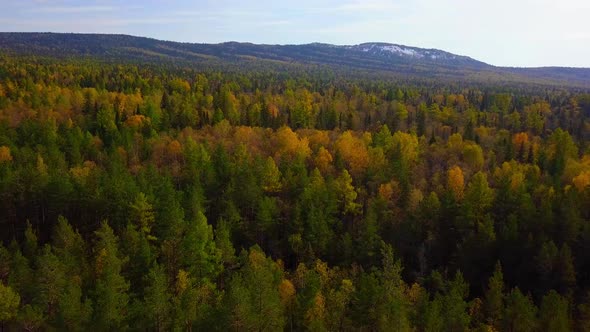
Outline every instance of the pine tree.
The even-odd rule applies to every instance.
[[[500,324],[502,322],[504,310],[504,286],[502,268],[499,261],[497,263],[494,272],[488,283],[488,287],[485,293],[485,311],[488,319],[488,323],[499,330]]]
[[[402,268],[400,261],[395,259],[393,253],[391,246],[383,244],[381,253],[383,257],[382,294],[381,301],[377,303],[377,309],[379,314],[378,321],[378,329],[384,331],[411,331],[409,319],[409,304],[405,294],[406,286],[401,277]]]
[[[537,330],[537,308],[530,297],[523,295],[521,291],[517,288],[514,288],[506,298],[506,309],[503,315],[502,329],[505,331],[518,332],[529,332]]]
[[[283,329],[285,322],[278,287],[282,279],[280,271],[274,262],[265,256],[257,247],[251,249],[247,256],[243,257],[245,265],[240,271],[235,274],[231,280],[226,297],[227,304],[230,309],[229,318],[230,328],[238,330],[273,331]]]
[[[568,303],[567,299],[561,296],[552,289],[548,294],[543,297],[540,308],[539,317],[541,330],[551,332],[565,332],[573,330],[569,315]]]
[[[96,238],[96,242],[94,248],[95,259],[94,264],[96,282],[94,292],[94,298],[95,308],[93,318],[96,327],[104,330],[113,329],[124,329],[127,325],[126,319],[128,310],[129,300],[128,289],[129,291],[129,284],[121,274],[123,266],[128,259],[120,257],[118,246],[118,238],[116,237],[106,221],[103,221],[99,229],[95,232]]]
[[[149,330],[156,331],[166,331],[170,330],[171,316],[171,295],[168,289],[168,282],[165,272],[161,266],[156,264],[150,271],[146,278],[147,280],[147,286],[145,290],[142,304],[144,317],[143,317]]]

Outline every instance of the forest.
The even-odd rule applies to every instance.
[[[452,83],[359,75],[351,76],[329,69],[279,71],[272,68],[221,70],[204,67],[102,62],[91,59],[56,59],[2,55],[0,59],[0,330],[13,331],[136,331],[590,331],[590,94],[583,90],[555,86]]]

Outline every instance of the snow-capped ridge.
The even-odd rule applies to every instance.
[[[371,54],[385,56],[389,56],[393,55],[408,58],[419,59],[442,60],[455,60],[459,56],[446,52],[433,49],[424,49],[394,44],[378,43],[365,43],[357,45],[348,46],[349,49],[360,51]]]

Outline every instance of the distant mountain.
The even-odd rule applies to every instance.
[[[563,68],[557,67],[535,68],[518,68],[496,67],[468,57],[434,49],[427,49],[387,43],[365,43],[357,45],[343,46],[318,43],[299,45],[267,45],[232,42],[213,44],[181,43],[124,35],[91,34],[31,33],[0,33],[0,53],[71,58],[72,57],[90,57],[113,61],[180,62],[190,64],[217,63],[242,63],[265,62],[277,64],[310,64],[397,74],[411,76],[500,83],[504,82],[549,84],[557,86],[574,86],[590,90],[590,68]]]
[[[489,65],[466,56],[456,55],[445,51],[434,49],[426,49],[401,45],[385,43],[365,43],[357,45],[343,47],[352,50],[364,52],[374,57],[395,58],[403,58],[415,61],[423,61],[440,64],[442,63],[450,65],[452,64],[479,67],[485,67]]]

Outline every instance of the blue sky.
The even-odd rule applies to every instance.
[[[115,1],[109,0],[0,0],[0,31],[28,31],[122,33],[176,41],[213,43],[227,41],[240,41],[275,44],[294,44],[321,42],[346,45],[372,41],[388,42],[420,47],[436,48],[471,57],[494,65],[511,66],[565,66],[590,67],[590,1],[586,0],[392,0],[326,0],[271,1],[205,0],[142,0]]]

